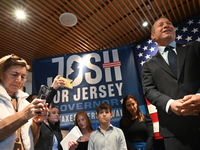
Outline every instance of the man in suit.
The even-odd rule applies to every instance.
[[[147,99],[157,108],[160,128],[160,133],[164,138],[164,142],[166,150],[200,150],[199,125],[199,118],[198,114],[200,110],[199,108],[200,102],[200,95],[198,95],[200,92],[200,43],[198,42],[189,43],[184,45],[179,44],[175,42],[176,35],[175,33],[175,29],[171,22],[167,18],[163,16],[157,20],[154,24],[152,28],[151,34],[151,38],[157,42],[158,46],[158,51],[156,55],[146,62],[145,62],[143,66],[142,77],[143,87],[144,93]],[[170,56],[170,49],[173,53],[173,58]],[[173,65],[170,64],[172,59],[175,59]],[[173,66],[174,70],[169,67]]]

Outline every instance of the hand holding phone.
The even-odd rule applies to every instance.
[[[38,112],[38,119],[40,119],[41,114],[45,114],[48,110],[48,108],[46,104],[45,106],[47,96],[48,96],[50,92],[50,88],[44,85],[41,85],[40,90],[39,90],[37,98],[43,100],[44,107],[42,112]]]

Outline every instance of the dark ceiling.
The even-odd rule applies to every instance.
[[[150,37],[150,30],[153,22],[162,15],[166,16],[175,24],[176,24],[200,13],[200,0],[0,0],[0,53],[0,57],[13,53],[27,60],[30,65],[32,65],[32,60],[47,57],[58,55],[75,53],[99,50],[122,46],[140,42]],[[59,16],[67,11],[77,16],[78,22],[74,27],[66,27],[59,22]],[[20,21],[15,18],[14,11],[18,8],[24,9],[27,13],[28,17],[25,21]],[[147,20],[149,24],[146,28],[142,27],[142,22]]]

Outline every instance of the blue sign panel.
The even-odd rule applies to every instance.
[[[50,86],[54,78],[58,75],[60,75],[68,79],[73,80],[73,89],[63,88],[59,88],[57,94],[54,98],[53,105],[58,106],[60,110],[61,114],[61,127],[66,127],[73,126],[74,122],[74,118],[76,113],[81,110],[85,111],[88,115],[94,127],[99,123],[96,117],[96,107],[102,103],[107,103],[111,105],[113,109],[113,117],[111,121],[112,125],[118,126],[122,113],[121,109],[122,105],[122,100],[125,95],[129,94],[133,94],[138,100],[140,104],[140,107],[143,113],[147,113],[145,101],[142,92],[141,82],[140,75],[137,69],[133,54],[133,49],[134,45],[127,46],[104,50],[98,51],[89,52],[58,56],[36,60],[33,63],[33,92],[37,92],[42,84]]]

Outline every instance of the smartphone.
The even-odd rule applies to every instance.
[[[41,85],[40,89],[38,93],[38,97],[37,98],[41,99],[45,99],[45,101],[50,92],[50,88],[44,85]]]
[[[41,85],[40,90],[39,90],[37,98],[43,100],[43,104],[47,103],[46,102],[46,99],[50,92],[50,88],[44,85]],[[44,112],[48,111],[47,110],[46,107],[43,111]],[[39,116],[41,113],[42,112],[38,112],[38,117],[41,117]]]

